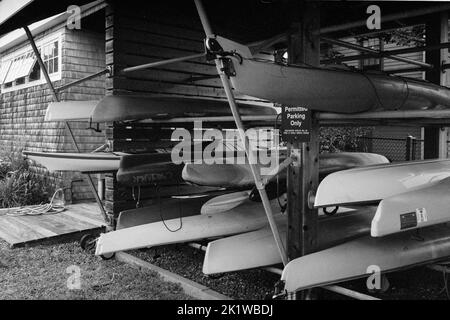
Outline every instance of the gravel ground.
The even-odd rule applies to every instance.
[[[49,244],[22,248],[10,249],[6,242],[0,241],[0,300],[11,299],[98,299],[102,300],[121,299],[157,299],[168,300],[189,299],[178,285],[173,284],[162,281],[157,274],[150,272],[143,272],[132,268],[128,265],[114,260],[104,261],[84,251],[79,247],[78,242],[71,242],[59,244]],[[69,278],[74,275],[73,271],[67,274],[67,267],[76,266],[80,268],[81,280],[81,289],[70,290],[67,285]]]
[[[247,299],[254,300],[265,299],[273,294],[274,284],[279,280],[279,276],[263,270],[251,270],[224,274],[215,278],[204,275],[201,270],[203,261],[204,253],[185,245],[174,245],[130,252],[142,259],[202,284],[216,291],[235,299]],[[445,288],[443,274],[423,267],[388,274],[390,289],[385,293],[369,293],[365,285],[365,279],[346,282],[341,286],[383,299],[390,300],[437,300],[448,299]],[[335,300],[349,299],[326,290],[318,290],[318,299]]]

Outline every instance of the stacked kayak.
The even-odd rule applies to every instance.
[[[125,153],[110,153],[106,152],[84,153],[55,153],[39,152],[23,151],[23,155],[30,159],[39,163],[45,167],[50,171],[76,171],[94,173],[109,172],[118,170],[121,156]]]
[[[450,89],[424,81],[388,75],[381,73],[366,73],[350,70],[318,68],[319,67],[283,65],[255,59],[248,47],[217,35],[215,39],[220,47],[226,52],[234,52],[242,58],[231,62],[233,71],[230,77],[233,88],[238,92],[258,98],[291,106],[303,106],[312,110],[339,113],[355,113],[367,111],[394,110],[419,110],[445,108],[450,108]]]
[[[114,95],[108,96],[99,101],[66,101],[56,102],[49,104],[45,117],[45,121],[77,121],[106,122],[151,119],[169,119],[179,117],[232,116],[227,100],[186,97],[181,98],[170,96],[150,96]],[[269,103],[256,102],[252,103],[248,102],[240,102],[239,109],[242,116],[276,116],[277,112]]]
[[[224,160],[224,164],[200,164],[190,163],[185,165],[182,172],[182,177],[185,181],[200,185],[227,187],[238,187],[254,185],[253,177],[249,163],[239,164],[228,164]],[[380,164],[385,164],[390,163],[388,159],[381,155],[370,153],[360,153],[343,152],[339,153],[327,153],[319,155],[319,174],[321,179],[331,173],[351,168]],[[276,166],[272,163],[266,164],[257,164],[260,170],[265,169],[270,172],[271,166]],[[284,180],[286,176],[285,170],[279,177]],[[279,162],[281,162],[285,159],[280,157]]]

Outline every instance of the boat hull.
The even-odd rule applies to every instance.
[[[202,196],[194,196],[183,199],[176,198],[162,199],[154,204],[146,207],[123,211],[120,214],[117,221],[116,230],[119,230],[133,227],[141,225],[184,217],[198,215],[202,206],[207,201],[214,197],[210,195],[204,195]]]
[[[249,164],[215,164],[211,165],[205,164],[186,164],[182,173],[182,178],[186,181],[200,185],[228,187],[238,187],[254,185],[254,179]],[[319,157],[319,175],[321,179],[330,173],[360,166],[389,163],[388,159],[381,155],[369,153],[352,153],[344,152],[342,153],[335,153],[321,154]],[[280,179],[285,179],[286,173],[285,171],[279,175]],[[258,165],[262,168],[264,166]],[[270,166],[265,166],[267,168]]]
[[[450,176],[450,160],[445,160],[435,160],[415,161],[365,167],[336,172],[325,177],[319,185],[315,198],[315,207],[323,207],[341,205],[349,205],[380,202],[382,199],[402,193],[417,190],[435,184],[444,179]]]
[[[143,119],[152,119],[182,117],[221,116],[230,116],[231,112],[227,101],[185,97],[181,98],[153,96],[142,97],[138,96],[107,96],[100,101],[95,107],[91,115],[92,122],[104,122],[121,121]],[[255,104],[239,104],[239,110],[241,115],[277,115],[276,109],[272,107]]]
[[[168,183],[173,184],[181,181],[181,172],[184,166],[173,163],[171,157],[171,152],[165,153],[137,154],[125,155],[121,157],[119,169],[117,173],[117,181],[122,184],[127,186],[148,185],[154,183]]]
[[[222,213],[203,215],[199,215],[182,218],[173,219],[162,222],[157,222],[124,229],[102,234],[97,241],[96,254],[98,255],[111,253],[115,252],[169,244],[186,242],[247,232],[255,230],[264,227],[268,222],[261,203],[256,202],[248,201],[233,209]],[[278,206],[277,199],[272,201],[272,207]]]
[[[413,191],[400,194],[392,197],[386,198],[380,202],[375,216],[371,225],[371,235],[374,237],[380,237],[400,232],[404,232],[413,229],[421,228],[450,221],[450,178],[447,178],[434,185]]]
[[[117,171],[119,167],[120,161],[121,153],[114,153],[116,154],[102,152],[94,153],[55,153],[39,152],[23,151],[23,154],[28,158],[39,163],[45,167],[50,171],[74,171],[96,173]]]
[[[231,52],[236,51],[242,59],[232,59],[233,73],[230,77],[233,88],[243,94],[291,106],[299,106],[318,111],[338,113],[357,113],[366,111],[397,110],[421,110],[446,107],[450,107],[450,90],[445,87],[421,81],[378,73],[366,73],[350,70],[319,68],[307,66],[290,66],[264,61],[254,60],[247,47],[221,37],[215,38],[225,51]]]
[[[322,286],[368,276],[375,271],[388,272],[446,259],[450,256],[450,228],[444,224],[425,228],[421,231],[420,237],[414,236],[413,232],[402,233],[380,238],[374,238],[368,235],[334,247],[298,258],[288,263],[282,272],[282,279],[285,283],[285,289],[289,292]]]
[[[98,101],[63,101],[61,102],[53,102],[48,105],[44,119],[44,121],[88,121],[95,107],[98,103]]]
[[[203,265],[203,273],[207,274],[211,274],[236,271],[267,266],[282,263],[273,235],[269,226],[259,230],[247,233],[213,241],[208,244]],[[342,208],[335,217],[320,218],[318,224],[318,250],[336,245],[366,234],[370,233],[370,222],[375,212],[375,207],[348,211]],[[277,222],[281,238],[283,240],[287,239],[287,222],[285,216]]]

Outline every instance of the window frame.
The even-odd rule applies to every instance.
[[[53,73],[49,74],[50,80],[53,82],[61,80],[62,76],[62,42],[63,29],[57,32],[44,37],[35,42],[38,49],[41,53],[41,58],[44,59],[42,52],[44,47],[53,43],[56,42],[58,43],[57,57],[58,61],[58,71]],[[36,80],[31,80],[29,79],[31,72],[26,78],[25,83],[21,84],[16,84],[16,78],[13,82],[4,83],[0,85],[0,94],[28,88],[41,85],[46,83],[45,78],[41,69],[40,71],[40,78]],[[1,64],[6,63],[10,60],[13,60],[34,51],[32,49],[30,44],[25,46],[8,54],[7,54],[0,58]],[[13,84],[10,87],[5,85],[11,83]],[[51,59],[55,59],[54,55]],[[6,74],[5,79],[8,78]],[[37,60],[35,63],[38,64]]]

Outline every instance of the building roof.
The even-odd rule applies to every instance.
[[[0,0],[0,35],[3,35],[21,27],[30,25],[34,23],[65,11],[71,5],[77,5],[81,6],[93,1],[91,0],[60,0],[56,1],[44,0]]]
[[[52,2],[45,0],[0,0],[0,36],[3,35],[0,39],[0,53],[26,40],[27,38],[25,33],[21,26],[28,26],[33,35],[38,34],[54,26],[64,23],[70,15],[67,11],[67,6],[75,4],[84,4],[81,8],[82,17],[90,14],[107,6],[104,0],[99,0],[91,2],[87,1],[62,1]],[[40,8],[34,12],[31,10],[39,3]],[[35,15],[35,12],[44,12],[44,14]],[[35,20],[34,16],[40,17],[40,19]],[[49,3],[53,4],[50,7]]]

